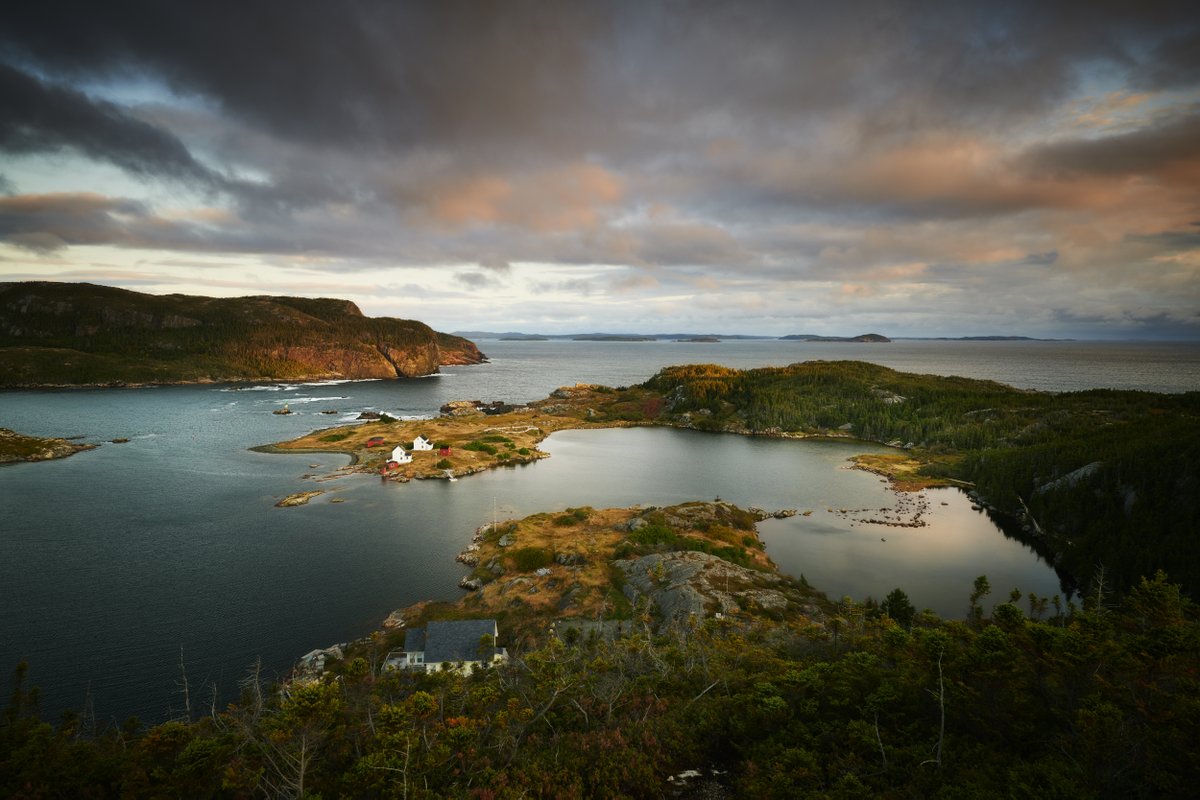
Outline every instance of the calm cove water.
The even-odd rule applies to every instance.
[[[0,425],[33,434],[74,436],[98,443],[124,436],[131,440],[57,461],[0,468],[0,669],[27,659],[49,715],[92,699],[98,718],[140,717],[155,722],[183,708],[177,682],[183,660],[195,702],[198,685],[216,685],[226,698],[256,657],[269,672],[283,672],[304,651],[366,634],[391,610],[422,599],[455,599],[462,568],[452,559],[497,504],[503,517],[576,506],[658,505],[717,496],[744,505],[811,510],[812,515],[762,523],[760,530],[776,563],[835,596],[881,596],[900,585],[918,606],[961,617],[974,576],[986,573],[999,595],[1014,587],[1044,595],[1061,591],[1054,572],[951,490],[926,492],[928,527],[899,529],[860,522],[899,501],[875,476],[845,469],[847,456],[880,448],[862,444],[781,441],[657,429],[563,432],[544,443],[552,459],[450,482],[390,484],[369,476],[348,476],[315,485],[309,475],[324,475],[346,462],[346,457],[260,455],[247,447],[288,438],[373,408],[401,415],[431,415],[448,399],[539,400],[557,386],[578,381],[629,386],[669,364],[711,362],[745,368],[813,359],[859,358],[909,371],[988,378],[1036,389],[1071,390],[1100,386],[1177,392],[1200,389],[1200,346],[1167,344],[898,342],[884,345],[808,344],[772,341],[705,343],[484,342],[492,362],[425,379],[308,385],[173,387],[0,393]],[[331,491],[303,508],[273,508],[279,497],[317,486]],[[285,402],[297,413],[285,418],[268,413]]]

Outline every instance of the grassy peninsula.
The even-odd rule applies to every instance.
[[[437,372],[439,365],[480,363],[484,357],[471,341],[435,331],[418,321],[367,317],[349,300],[286,297],[213,298],[182,295],[153,295],[82,283],[22,282],[0,284],[0,387],[80,386],[229,381],[415,377]]]
[[[67,457],[81,451],[95,449],[95,444],[81,444],[60,438],[31,436],[18,433],[6,428],[0,428],[0,464],[22,461],[43,461]]]

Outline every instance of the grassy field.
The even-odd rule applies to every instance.
[[[537,411],[526,411],[493,416],[451,417],[415,421],[381,420],[320,430],[299,438],[260,449],[277,452],[333,452],[349,454],[355,459],[356,468],[362,471],[384,471],[394,447],[401,444],[412,454],[413,462],[385,471],[389,478],[399,481],[445,478],[447,470],[457,477],[501,466],[532,462],[548,456],[536,446],[551,432],[570,428],[599,426],[567,416],[548,415]],[[419,435],[434,443],[432,451],[412,451],[413,440]],[[368,440],[381,436],[384,443],[368,447]]]

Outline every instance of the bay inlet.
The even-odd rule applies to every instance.
[[[448,399],[527,401],[544,397],[556,386],[585,380],[617,385],[637,383],[672,362],[717,361],[739,368],[845,355],[825,345],[761,342],[674,345],[666,343],[485,342],[492,364],[448,368],[445,375],[420,380],[309,385],[203,386],[4,393],[0,424],[31,434],[77,436],[102,447],[64,460],[0,468],[0,667],[27,661],[49,717],[89,701],[102,720],[137,715],[153,723],[182,710],[181,665],[192,688],[215,685],[222,700],[233,697],[237,681],[257,658],[268,673],[283,673],[302,652],[370,632],[393,609],[423,599],[455,599],[462,567],[452,559],[494,507],[511,517],[572,506],[658,505],[713,497],[766,509],[795,508],[814,513],[759,525],[769,553],[785,572],[803,575],[830,596],[880,597],[899,585],[920,606],[961,617],[973,577],[986,572],[999,593],[1015,587],[1045,595],[1060,591],[1053,571],[1028,549],[1008,538],[954,490],[927,490],[927,527],[898,529],[862,522],[872,510],[896,507],[896,496],[875,475],[846,469],[848,456],[881,448],[859,443],[786,441],[657,429],[561,432],[543,443],[553,457],[537,464],[485,473],[455,482],[382,483],[369,475],[349,475],[315,483],[349,461],[344,455],[266,455],[247,448],[289,438],[375,408],[398,416],[432,415]],[[969,374],[979,346],[955,362],[953,343],[919,343],[929,351],[925,365]],[[858,357],[917,358],[922,347],[856,346]],[[327,492],[301,508],[275,509],[279,498],[316,487]],[[1014,360],[1004,357],[982,367],[1002,374]],[[1026,343],[1024,361],[1036,364],[1036,348]],[[294,414],[272,415],[286,402]]]

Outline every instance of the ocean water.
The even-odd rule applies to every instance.
[[[1176,392],[1200,389],[1200,350],[1195,345],[909,342],[874,345],[761,341],[710,343],[480,342],[491,364],[449,368],[440,376],[408,381],[7,392],[0,394],[0,425],[33,434],[76,436],[103,446],[60,461],[0,467],[0,669],[27,660],[49,716],[89,701],[103,720],[134,714],[155,723],[184,708],[178,681],[186,673],[194,706],[214,686],[221,700],[231,697],[250,664],[260,658],[268,673],[283,673],[303,652],[369,633],[392,610],[422,599],[455,599],[463,568],[452,559],[496,505],[506,518],[574,506],[658,505],[719,496],[745,505],[812,510],[814,514],[760,525],[769,552],[782,568],[837,596],[882,596],[899,585],[920,605],[960,617],[974,576],[987,572],[994,586],[1050,594],[1060,591],[1053,570],[950,490],[928,492],[927,528],[884,528],[857,521],[855,510],[895,506],[895,497],[874,476],[845,469],[845,458],[872,445],[763,440],[656,429],[563,432],[544,443],[552,459],[448,482],[385,483],[372,476],[354,475],[321,480],[347,461],[345,456],[267,455],[247,449],[352,418],[366,408],[404,416],[430,416],[448,399],[529,401],[576,381],[629,386],[670,364],[712,362],[738,367],[780,365],[813,358],[858,358],[909,371],[988,378],[1030,388],[1069,391],[1099,386]],[[313,487],[328,491],[303,508],[274,509],[278,498]],[[296,413],[287,417],[270,414],[285,403]]]

